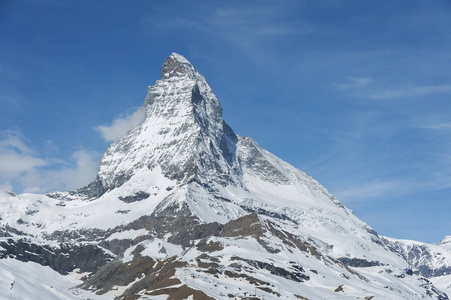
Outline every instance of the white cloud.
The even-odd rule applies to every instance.
[[[34,170],[25,174],[21,179],[21,182],[24,188],[24,192],[31,192],[40,193],[58,190],[61,191],[70,190],[82,187],[93,181],[96,175],[97,167],[96,153],[84,150],[79,150],[72,154],[72,158],[75,162],[75,166],[64,166],[61,168],[54,170]]]
[[[0,189],[6,189],[11,190],[18,187],[11,184],[11,182],[19,183],[24,192],[48,192],[58,190],[68,190],[82,187],[92,181],[95,177],[97,169],[97,154],[84,150],[79,150],[73,153],[72,158],[72,162],[67,162],[55,157],[49,157],[43,158],[30,147],[26,142],[23,136],[16,130],[7,130],[0,133]],[[46,141],[46,145],[50,143],[53,145],[52,141]]]
[[[396,98],[413,97],[424,96],[428,95],[437,94],[451,93],[451,85],[438,85],[436,86],[422,86],[402,88],[385,90],[381,91],[373,92],[367,95],[368,98],[379,100],[388,100]]]
[[[8,182],[4,182],[0,183],[0,192],[5,191],[11,191],[13,190],[13,186],[10,182],[6,181]]]
[[[286,7],[258,8],[252,7],[250,8],[232,8],[222,9],[220,8],[212,11],[203,21],[219,29],[224,30],[224,33],[228,33],[231,28],[239,28],[242,34],[246,34],[249,37],[255,37],[255,35],[262,35],[268,37],[274,36],[295,35],[301,35],[313,32],[313,30],[309,24],[299,22],[295,23],[289,23],[286,19],[275,17],[279,14],[283,14],[287,12]],[[231,34],[236,35],[236,31]],[[277,15],[275,12],[277,9]]]
[[[355,199],[362,200],[382,196],[387,195],[395,189],[400,187],[399,183],[388,181],[384,182],[379,182],[369,183],[343,190],[334,192],[337,198],[342,200],[347,201]]]
[[[0,133],[1,140],[0,141],[0,179],[13,179],[18,177],[24,173],[39,167],[47,165],[46,161],[36,156],[31,149],[27,146],[23,140],[23,138],[17,130],[6,130]]]
[[[0,138],[1,136],[2,140],[0,140],[0,152],[5,152],[16,151],[29,154],[33,151],[24,143],[23,138],[19,131],[17,130],[5,130],[0,133]]]
[[[188,14],[174,15],[169,19],[162,19],[158,16],[147,17],[143,20],[144,30],[151,30],[159,33],[169,31],[185,32],[187,36],[191,36],[195,39],[199,38],[203,39],[207,38],[215,43],[219,43],[223,47],[227,45],[238,50],[257,65],[267,66],[280,63],[280,53],[269,50],[276,44],[280,43],[280,38],[294,38],[298,36],[310,34],[316,30],[312,25],[299,19],[294,20],[288,16],[293,12],[291,8],[297,6],[297,1],[291,3],[284,0],[283,4],[257,7],[244,3],[238,7],[231,8],[227,6],[222,7],[207,5],[199,6],[197,10],[203,12],[194,16]],[[204,60],[205,53],[200,54]]]
[[[419,126],[419,128],[426,129],[442,131],[450,131],[451,129],[451,122],[447,122],[443,123],[433,123],[426,125]]]
[[[135,128],[141,124],[145,119],[145,111],[140,107],[138,110],[131,114],[127,116],[123,117],[118,117],[113,120],[112,124],[108,126],[104,125],[97,126],[95,129],[100,132],[104,140],[108,142],[115,141],[123,137],[131,130]]]
[[[342,190],[334,191],[334,195],[341,201],[347,203],[357,201],[382,200],[389,197],[398,196],[402,196],[420,191],[430,190],[444,186],[434,185],[427,181],[423,182],[395,179],[393,180],[379,181],[360,184],[353,184],[353,187],[348,189]]]
[[[4,154],[0,155],[0,171],[1,177],[11,178],[15,178],[21,175],[22,173],[30,171],[35,169],[35,168],[47,165],[47,162],[39,158],[27,155],[20,153],[10,153],[8,154]]]
[[[347,78],[347,82],[343,83],[332,83],[331,86],[338,89],[345,89],[358,88],[363,87],[373,82],[373,79],[369,77],[360,77],[362,78],[356,77],[349,77]]]

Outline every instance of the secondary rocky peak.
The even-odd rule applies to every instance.
[[[197,72],[193,66],[186,58],[181,55],[176,53],[172,53],[164,62],[161,71],[161,80],[168,79],[172,77],[178,77],[187,76],[191,78],[195,78],[197,73]]]
[[[447,235],[449,236],[445,236],[444,239],[439,243],[442,244],[451,244],[451,235]]]

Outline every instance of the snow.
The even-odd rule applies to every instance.
[[[63,231],[68,229],[72,230],[94,228],[106,230],[122,224],[127,224],[143,215],[153,211],[160,202],[172,193],[167,188],[175,185],[175,183],[161,175],[161,171],[157,167],[153,170],[140,170],[125,184],[119,189],[112,190],[95,201],[87,201],[81,198],[68,201],[62,201],[44,195],[30,194],[20,194],[12,200],[7,198],[0,198],[0,217],[3,221],[2,223],[19,229],[30,234],[38,236],[45,233],[49,234],[58,230]],[[118,198],[122,196],[135,194],[137,192],[146,192],[150,195],[148,199],[131,203],[125,203]],[[22,220],[23,224],[17,224],[18,219]],[[30,211],[35,212],[30,215]],[[124,211],[128,213],[119,213]]]
[[[430,281],[439,289],[443,291],[451,298],[451,274],[450,274],[448,275],[447,275],[436,277],[431,278]]]
[[[32,262],[23,262],[12,259],[0,259],[0,299],[4,299],[27,300],[31,299],[38,300],[48,300],[53,299],[57,300],[72,299],[108,299],[108,298],[95,295],[75,287],[83,282],[69,276],[64,276],[49,268]]]
[[[355,270],[359,272],[363,270],[364,276],[370,280],[364,280],[355,275],[348,272],[345,268],[338,266],[328,266],[323,261],[313,258],[307,253],[296,251],[292,252],[286,249],[276,254],[270,254],[257,243],[255,239],[249,238],[213,238],[209,240],[223,243],[225,249],[208,254],[219,260],[219,264],[224,268],[234,272],[241,273],[240,268],[236,269],[225,267],[233,263],[237,263],[248,269],[247,274],[257,279],[268,283],[268,287],[280,293],[280,296],[269,294],[256,288],[241,277],[233,278],[219,274],[218,278],[209,274],[197,271],[194,267],[178,269],[176,275],[183,283],[195,289],[199,289],[216,299],[227,299],[227,295],[231,293],[243,297],[252,295],[267,299],[293,299],[293,295],[300,295],[309,299],[353,299],[371,296],[382,299],[421,299],[425,293],[420,287],[412,288],[411,283],[418,284],[418,277],[403,279],[398,278],[393,274],[384,272],[385,267],[375,267]],[[272,274],[264,269],[257,269],[247,264],[242,260],[258,261],[289,270],[291,265],[287,262],[295,262],[303,267],[305,274],[309,275],[311,279],[300,283]],[[188,261],[199,255],[198,251],[192,248],[183,255]],[[339,286],[343,286],[343,292],[339,294],[335,291]],[[403,271],[397,269],[397,274]],[[235,260],[237,256],[241,260]],[[191,265],[195,265],[193,260]],[[343,274],[347,274],[345,278]]]
[[[114,299],[117,297],[121,296],[125,291],[146,276],[143,275],[142,277],[139,277],[134,280],[127,285],[123,286],[113,286],[111,290],[104,294],[103,296],[107,297],[110,299]]]
[[[442,267],[451,266],[451,248],[450,244],[446,243],[442,243],[438,245],[424,243],[422,242],[384,237],[386,239],[392,243],[395,244],[402,249],[404,253],[408,253],[411,249],[415,247],[419,251],[424,252],[425,255],[418,255],[411,259],[411,264],[415,265],[419,263],[428,266],[433,269],[439,269]]]
[[[129,248],[124,252],[124,256],[122,260],[123,263],[126,263],[132,260],[133,258],[132,252],[139,246],[144,247],[144,250],[139,254],[142,256],[148,256],[154,259],[165,259],[171,257],[175,255],[179,255],[183,252],[183,248],[179,245],[176,245],[157,238],[146,240],[136,245]]]
[[[445,236],[445,238],[439,243],[443,245],[446,244],[451,244],[451,235],[447,236]]]
[[[106,241],[108,241],[116,239],[122,240],[123,239],[129,239],[133,240],[138,237],[143,235],[148,234],[148,231],[144,229],[139,229],[141,230],[130,230],[119,232],[114,233],[107,238]]]

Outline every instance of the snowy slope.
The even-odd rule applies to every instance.
[[[67,278],[76,269],[89,275],[83,279],[82,288],[110,297],[140,296],[144,299],[171,297],[178,300],[184,297],[223,299],[253,297],[269,299],[372,299],[448,299],[426,277],[442,276],[451,266],[448,239],[440,245],[423,245],[381,237],[369,226],[360,220],[314,179],[263,149],[249,137],[238,136],[222,119],[222,108],[206,80],[183,56],[174,53],[163,63],[161,80],[149,87],[143,108],[146,112],[146,120],[125,137],[109,146],[100,161],[97,179],[87,186],[74,191],[50,193],[46,195],[0,192],[0,258],[9,258],[0,262],[48,265],[59,273],[46,274],[49,278],[58,277],[62,287],[80,283]],[[10,271],[0,271],[5,278],[0,287],[7,293],[9,278],[15,276],[25,282],[23,269],[4,266]],[[448,276],[432,281],[444,290],[449,290]],[[45,290],[45,285],[29,282],[38,289]],[[422,248],[418,257],[412,259],[411,254]],[[70,290],[60,292],[71,297]]]
[[[48,300],[52,299],[56,300],[83,299],[109,299],[105,297],[98,296],[81,289],[73,287],[83,282],[76,278],[77,273],[69,276],[63,276],[48,267],[44,267],[39,264],[31,262],[23,262],[12,259],[2,259],[0,262],[0,299],[4,299],[27,300],[31,299],[40,300]]]
[[[398,253],[414,268],[418,269],[424,276],[431,277],[436,277],[451,274],[451,243],[448,242],[448,236],[438,245],[428,244],[416,241],[395,239],[386,237],[384,238],[385,242],[393,251]]]

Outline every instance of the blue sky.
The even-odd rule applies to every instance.
[[[94,178],[98,159],[112,139],[116,138],[124,128],[139,121],[138,107],[142,105],[147,86],[159,79],[161,64],[172,51],[182,54],[206,77],[224,108],[224,118],[237,134],[250,136],[268,150],[314,177],[363,220],[383,235],[438,243],[446,234],[451,235],[451,72],[451,2],[446,0],[426,1],[363,1],[357,0],[285,1],[114,1],[4,0],[0,4],[0,184],[17,192],[28,191],[40,192],[78,188]]]

